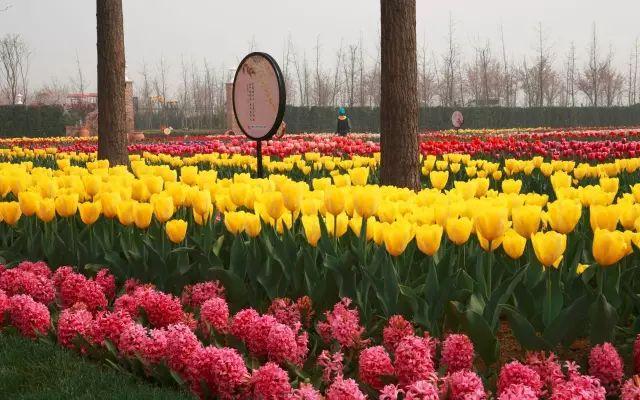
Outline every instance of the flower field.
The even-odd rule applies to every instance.
[[[362,134],[342,138],[320,135],[294,135],[265,145],[267,179],[255,179],[255,144],[238,137],[225,136],[152,139],[130,146],[131,169],[96,160],[96,142],[64,138],[0,140],[0,253],[5,265],[0,271],[0,322],[28,337],[51,337],[64,346],[167,385],[184,385],[203,398],[308,399],[422,399],[597,399],[617,395],[627,399],[640,398],[640,378],[630,378],[640,366],[640,344],[633,345],[640,326],[639,275],[640,209],[640,131],[634,130],[428,132],[421,136],[422,190],[418,192],[378,185],[379,145],[376,135]],[[592,349],[587,362],[562,364],[554,353],[586,341]],[[522,350],[520,360],[500,365],[502,333],[506,328]]]

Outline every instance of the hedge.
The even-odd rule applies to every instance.
[[[560,107],[525,108],[485,107],[453,108],[441,107],[421,108],[420,113],[419,126],[421,130],[437,130],[451,128],[451,115],[456,110],[460,110],[465,118],[465,128],[498,128],[541,127],[560,128],[584,126],[595,127],[634,126],[640,125],[640,104],[629,107],[580,107],[576,108]],[[337,109],[330,107],[295,107],[289,106],[286,111],[285,118],[288,132],[296,133],[301,132],[333,132],[336,128]],[[347,109],[347,113],[351,121],[353,131],[362,132],[379,132],[379,108],[357,107]]]
[[[65,113],[64,109],[59,106],[30,106],[16,105],[14,106],[0,106],[0,137],[20,137],[25,136],[29,137],[60,136],[65,134],[65,126],[73,123],[72,117]]]

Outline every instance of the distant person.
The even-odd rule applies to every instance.
[[[340,136],[345,136],[350,133],[350,121],[348,117],[346,115],[346,111],[344,107],[340,107],[338,111],[339,117],[338,115],[337,128],[336,133]]]

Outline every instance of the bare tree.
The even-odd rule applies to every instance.
[[[348,47],[346,57],[346,62],[343,63],[344,79],[346,87],[346,103],[349,107],[353,107],[356,103],[356,76],[358,72],[358,45],[353,44]]]
[[[99,111],[98,126],[98,159],[108,159],[111,165],[129,165],[127,142],[125,92],[125,55],[122,0],[97,0],[96,10],[97,22],[97,55],[98,65],[97,69],[99,98],[98,107]]]
[[[2,1],[0,1],[0,12],[4,12],[8,10],[12,7],[11,3],[6,2]]]
[[[452,106],[455,102],[455,76],[457,67],[459,63],[459,52],[458,47],[455,41],[455,25],[452,14],[450,14],[449,19],[447,42],[448,46],[447,52],[443,58],[443,77],[442,86],[440,90],[440,99],[443,106]]]
[[[576,107],[576,83],[577,79],[576,74],[576,50],[575,45],[572,41],[569,52],[567,56],[566,73],[566,81],[565,86],[566,92],[565,99],[566,97],[565,106],[569,105],[572,107]]]
[[[432,68],[429,64],[429,59],[427,55],[427,41],[425,36],[420,54],[419,65],[420,74],[419,77],[419,100],[422,106],[426,107],[432,104],[435,93],[436,81],[433,73]]]
[[[35,91],[33,98],[33,103],[39,105],[59,105],[63,104],[70,91],[69,86],[60,82],[55,78],[52,78],[49,82],[44,84],[39,90]]]
[[[75,78],[72,78],[72,82],[75,90],[82,95],[85,93],[87,84],[86,83],[84,74],[79,57],[78,51],[76,49],[76,74]]]
[[[601,75],[602,65],[601,57],[599,51],[596,26],[594,22],[592,32],[592,36],[589,48],[589,57],[588,62],[578,81],[578,87],[586,96],[592,106],[599,106],[600,81],[599,79]]]
[[[147,130],[152,128],[152,118],[153,114],[151,98],[152,96],[152,86],[150,74],[147,65],[147,63],[143,61],[142,70],[140,73],[142,77],[142,84],[140,88],[140,93],[139,97],[141,100],[142,109],[145,117],[146,125]]]
[[[382,67],[381,82],[381,105],[380,109],[381,135],[381,182],[385,185],[393,185],[418,190],[420,186],[420,172],[418,136],[417,54],[416,23],[416,0],[399,0],[393,1],[381,0],[381,63]]]
[[[21,94],[26,97],[28,90],[29,62],[31,53],[29,47],[20,35],[9,34],[0,39],[0,67],[3,73],[3,79],[1,88],[10,104],[16,104],[18,99],[18,95]]]

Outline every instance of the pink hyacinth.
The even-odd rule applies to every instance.
[[[108,300],[112,300],[115,295],[115,277],[106,269],[101,269],[97,274],[94,280],[101,288],[107,299]]]
[[[339,303],[335,304],[332,311],[325,312],[326,322],[322,322],[318,324],[318,331],[327,343],[332,339],[336,340],[342,347],[349,348],[359,348],[367,344],[361,337],[365,329],[360,324],[358,311],[355,309],[350,309],[351,300],[347,298],[343,298]]]
[[[466,370],[461,370],[449,375],[445,378],[441,390],[441,392],[448,395],[448,400],[485,400],[487,397],[482,381],[478,375],[474,372]]]
[[[389,384],[385,386],[384,386],[382,390],[379,392],[379,400],[398,400],[398,396],[399,397],[404,394],[404,390],[400,389],[397,385]]]
[[[82,303],[77,303],[74,307],[63,310],[60,315],[58,320],[57,333],[58,342],[63,346],[71,349],[75,348],[75,339],[79,336],[85,338],[85,340],[90,341],[90,333],[93,323],[93,316]]]
[[[394,367],[397,376],[402,387],[408,386],[420,380],[427,380],[434,372],[434,367],[431,355],[431,350],[427,339],[415,336],[407,336],[402,339],[396,348]]]
[[[88,279],[83,275],[73,272],[66,272],[62,275],[54,275],[54,279],[58,279],[59,283],[59,293],[63,307],[67,308],[72,306],[76,303],[80,302],[85,304],[88,310],[93,312],[97,310],[105,309],[108,302],[102,287],[97,282]]]
[[[640,376],[636,375],[626,381],[623,386],[621,390],[621,400],[640,400]]]
[[[0,328],[1,328],[4,321],[4,316],[5,312],[9,310],[10,304],[9,297],[4,290],[0,289]]]
[[[319,391],[314,388],[311,384],[305,383],[301,383],[299,388],[294,390],[290,400],[323,400],[323,398]]]
[[[196,351],[202,347],[201,343],[189,327],[183,324],[175,324],[167,327],[165,332],[166,344],[166,353],[167,365],[173,370],[179,373],[184,374],[187,370],[191,357]]]
[[[328,389],[326,393],[326,400],[366,400],[367,397],[364,394],[360,389],[357,383],[352,379],[344,379],[339,376],[331,385]]]
[[[32,262],[28,261],[24,261],[16,266],[17,269],[30,272],[35,275],[44,277],[51,278],[52,272],[48,265],[44,261]]]
[[[442,345],[441,358],[441,365],[446,366],[449,373],[464,369],[470,369],[473,367],[474,355],[474,348],[473,344],[467,335],[461,334],[450,334],[445,340]]]
[[[327,350],[323,350],[317,359],[317,363],[323,370],[323,380],[325,383],[329,383],[338,377],[343,375],[343,362],[344,356],[342,352],[331,353]]]
[[[271,329],[277,322],[274,317],[267,315],[262,315],[250,326],[244,341],[249,351],[256,356],[267,356],[267,343],[269,339],[269,333]]]
[[[47,305],[53,302],[55,298],[55,288],[52,280],[45,275],[36,275],[27,268],[23,269],[18,268],[15,268],[4,271],[0,277],[0,289],[4,290],[8,296],[23,295],[28,295],[38,302]]]
[[[559,384],[563,383],[565,378],[561,366],[558,362],[556,356],[552,351],[547,358],[545,352],[528,352],[526,356],[526,365],[528,366],[538,373],[543,383],[544,387],[542,394],[545,396],[550,393],[552,388]]]
[[[287,372],[274,363],[269,362],[253,372],[250,381],[252,394],[254,399],[275,400],[288,400],[292,394],[292,390]]]
[[[605,388],[601,386],[599,380],[590,376],[580,375],[574,375],[574,376],[566,382],[555,387],[551,396],[550,400],[606,400],[606,392]]]
[[[497,389],[498,395],[502,394],[509,386],[517,384],[522,384],[529,387],[539,396],[541,392],[543,384],[537,372],[531,368],[516,361],[514,361],[505,365],[501,368],[497,385]]]
[[[205,348],[199,348],[194,351],[190,360],[189,373],[189,380],[195,392],[202,393],[200,386],[203,382],[210,393],[218,398],[225,400],[237,398],[240,393],[244,391],[245,386],[248,382],[249,374],[243,359],[239,353],[234,349],[210,346]]]
[[[228,332],[229,324],[229,310],[227,302],[222,298],[218,297],[214,297],[202,303],[200,314],[200,318],[202,329],[205,333],[210,334],[209,327],[218,333],[225,334]]]
[[[414,336],[414,331],[413,326],[400,315],[394,315],[389,320],[386,327],[383,330],[383,343],[386,348],[391,351],[395,351],[396,347],[403,338],[407,336]]]
[[[533,389],[526,385],[522,384],[514,384],[510,386],[500,394],[498,400],[538,400],[539,398]]]
[[[149,343],[149,336],[146,328],[139,323],[133,322],[124,328],[118,341],[118,349],[123,356],[128,357],[134,357],[137,355],[142,355],[146,347]]]
[[[611,343],[605,343],[604,344],[593,347],[589,357],[589,374],[598,379],[606,390],[608,395],[614,395],[619,393],[620,386],[622,382],[623,374],[623,362],[615,348]]]
[[[140,281],[134,278],[130,278],[126,280],[123,286],[126,294],[131,294],[140,286],[142,286]]]
[[[148,338],[146,346],[142,350],[141,356],[149,363],[152,364],[157,364],[165,360],[166,356],[167,342],[165,329],[151,329],[149,332]]]
[[[266,353],[269,359],[279,364],[284,364],[288,362],[297,365],[301,366],[306,358],[308,350],[307,345],[307,333],[302,333],[300,340],[294,331],[289,326],[276,322],[274,322],[268,332],[266,343]]]
[[[437,387],[433,383],[433,382],[422,380],[416,382],[409,386],[407,388],[405,400],[439,400],[440,396]]]
[[[64,266],[57,269],[56,269],[52,276],[52,279],[56,288],[57,288],[59,291],[61,286],[64,281],[70,275],[74,273],[73,267],[69,266]]]
[[[197,308],[201,306],[208,300],[215,298],[224,298],[224,289],[219,281],[208,281],[206,282],[198,283],[194,285],[185,286],[181,296],[181,302],[186,306],[194,308]]]
[[[175,296],[161,292],[153,288],[144,286],[140,286],[130,295],[124,295],[115,301],[115,309],[129,312],[134,318],[138,317],[138,312],[143,311],[149,325],[154,328],[162,328],[174,324],[183,323],[195,329],[193,318],[183,311],[181,303]]]
[[[292,328],[301,323],[301,314],[296,303],[293,303],[291,299],[287,298],[277,298],[272,301],[267,312],[268,314],[273,316],[279,323],[284,324]]]
[[[380,377],[391,375],[393,374],[394,370],[389,354],[386,351],[382,346],[376,346],[365,349],[360,353],[359,360],[359,376],[361,381],[377,390],[381,389],[384,385]]]
[[[16,295],[9,298],[9,316],[11,324],[24,336],[31,338],[36,338],[37,334],[46,334],[50,328],[51,325],[50,312],[44,304],[37,302],[29,295]]]
[[[232,320],[231,325],[231,333],[236,337],[245,342],[248,337],[251,328],[260,317],[259,313],[255,310],[251,308],[247,308],[249,309],[244,309],[235,314]]]
[[[134,322],[129,313],[121,311],[108,312],[102,311],[96,314],[89,334],[93,343],[104,345],[106,339],[117,347],[118,347],[122,332]]]

